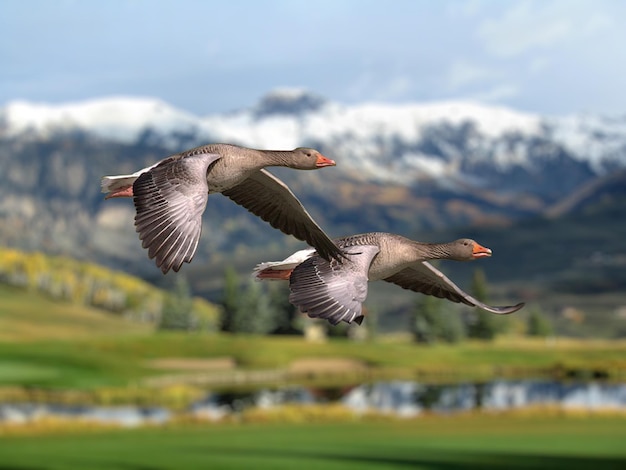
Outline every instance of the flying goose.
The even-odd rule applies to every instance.
[[[209,144],[172,155],[151,166],[128,175],[104,176],[101,182],[102,192],[106,194],[105,199],[120,197],[132,197],[136,208],[135,225],[143,246],[151,259],[156,257],[156,264],[165,275],[170,269],[178,271],[184,262],[191,262],[197,247],[201,232],[201,218],[206,206],[208,195],[212,193],[221,193],[286,234],[305,241],[315,248],[320,256],[327,260],[342,260],[342,252],[313,219],[290,189],[281,180],[264,169],[269,166],[280,166],[303,170],[313,170],[337,164],[316,150],[308,148],[297,148],[291,151],[259,150],[228,144]]]
[[[253,275],[260,280],[288,280],[290,291],[289,301],[312,318],[324,318],[334,325],[342,321],[349,323],[354,322],[359,324],[363,321],[362,304],[367,297],[368,281],[382,280],[396,284],[402,288],[479,308],[495,314],[509,314],[523,308],[524,302],[514,306],[496,307],[486,305],[462,290],[427,260],[445,259],[467,261],[490,256],[493,252],[470,239],[461,239],[448,243],[421,243],[396,234],[373,232],[336,239],[336,243],[343,251],[347,258],[342,262],[324,259],[313,249],[301,250],[282,261],[261,263],[256,266]]]

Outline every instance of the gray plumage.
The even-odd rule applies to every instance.
[[[368,279],[367,275],[370,262],[379,251],[378,246],[367,245],[363,246],[349,246],[343,249],[348,258],[344,263],[339,263],[333,260],[329,262],[317,256],[309,258],[294,269],[290,277],[290,302],[312,317],[323,318],[328,320],[335,325],[342,321],[349,323],[356,321],[360,324],[362,320],[362,303],[367,298],[368,284]]]
[[[354,321],[360,324],[363,319],[361,303],[367,298],[367,281],[382,280],[393,283],[403,288],[479,308],[495,314],[510,314],[522,308],[525,304],[521,303],[514,306],[498,307],[490,306],[466,293],[426,260],[447,259],[465,261],[492,255],[490,250],[469,239],[461,239],[450,243],[434,244],[416,242],[395,234],[376,232],[346,237],[336,240],[337,245],[343,249],[347,256],[345,262],[326,261],[315,253],[294,268],[288,264],[282,269],[292,269],[289,276],[290,302],[312,317],[326,319],[334,325],[342,321],[349,323]],[[276,275],[281,269],[280,263],[264,263],[255,275],[260,279],[287,279]]]
[[[152,166],[130,175],[108,176],[102,179],[102,190],[109,197],[133,197],[137,213],[135,219],[136,230],[150,258],[154,258],[157,265],[165,273],[172,269],[177,272],[184,262],[190,262],[196,250],[201,232],[201,219],[210,193],[221,193],[278,229],[310,244],[324,259],[343,259],[340,250],[313,219],[290,189],[280,180],[263,168],[270,166],[284,166],[296,169],[308,170],[335,165],[334,161],[328,159],[314,149],[300,148],[290,151],[257,150],[228,144],[211,144],[173,155]]]
[[[148,254],[165,273],[172,269],[178,272],[183,262],[190,262],[196,250],[201,233],[202,223],[201,219],[208,199],[208,188],[206,176],[207,168],[221,157],[217,154],[199,153],[158,165],[151,170],[141,174],[133,184],[134,200],[136,210],[135,225],[144,249],[148,249]]]

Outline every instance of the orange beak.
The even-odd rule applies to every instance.
[[[320,168],[328,166],[335,166],[336,162],[333,160],[327,158],[320,154],[319,154],[317,158],[316,165],[317,168]]]
[[[481,245],[475,242],[473,248],[473,258],[477,258],[488,257],[492,255],[492,250]]]

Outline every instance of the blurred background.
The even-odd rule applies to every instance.
[[[154,468],[225,468],[250,464],[238,450],[270,469],[326,463],[327,467],[508,468],[513,458],[521,468],[539,467],[550,456],[552,468],[621,467],[626,454],[619,443],[626,433],[626,153],[626,101],[622,77],[626,70],[626,33],[619,20],[626,14],[626,4],[610,1],[176,1],[4,1],[0,5],[0,434],[9,468],[64,468],[69,454],[47,434],[76,437],[77,428],[96,431],[79,456],[83,468],[116,468],[154,461]],[[250,275],[257,262],[282,259],[306,245],[277,231],[221,195],[211,196],[203,219],[203,233],[194,262],[164,276],[143,250],[134,229],[132,201],[102,199],[101,176],[131,173],[178,151],[217,141],[267,149],[317,148],[338,166],[314,172],[271,170],[286,182],[331,237],[381,230],[432,243],[470,236],[493,250],[493,257],[472,263],[442,263],[437,266],[473,296],[495,305],[528,304],[520,312],[501,318],[381,283],[371,283],[363,326],[333,326],[306,318],[289,304],[286,284],[253,282]],[[299,446],[321,433],[327,436],[328,455]],[[551,447],[533,433],[540,425],[562,439]],[[125,445],[110,428],[139,427]],[[32,443],[17,436],[35,433],[41,453],[25,458]],[[270,448],[277,438],[294,440],[292,453]],[[102,450],[114,444],[121,454],[118,462],[107,462]],[[170,458],[146,450],[156,435]],[[195,445],[193,459],[164,442]],[[517,438],[497,443],[500,426]],[[225,429],[240,445],[219,441]],[[348,438],[358,434],[364,449]]]

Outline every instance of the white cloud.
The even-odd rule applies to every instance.
[[[495,102],[500,101],[507,98],[511,98],[519,95],[520,91],[519,87],[514,84],[501,84],[491,89],[476,93],[470,96],[471,99],[483,102]]]
[[[520,3],[515,3],[515,6],[506,11],[502,17],[487,19],[479,26],[478,35],[483,41],[488,52],[498,57],[512,57],[536,48],[548,47],[562,40],[572,33],[574,26],[570,18],[563,14],[560,8],[554,8],[552,4],[541,3],[542,6],[537,8],[535,3],[528,1]]]
[[[362,99],[374,85],[374,78],[371,72],[367,71],[358,75],[354,81],[348,86],[347,94],[350,98],[355,99]]]
[[[408,76],[404,75],[400,75],[389,80],[379,91],[377,95],[377,99],[391,99],[403,97],[405,95],[411,90],[412,86],[412,80]]]
[[[601,13],[595,13],[589,17],[582,29],[582,33],[586,36],[591,36],[597,33],[605,30],[615,26],[614,21],[608,15]]]
[[[448,89],[451,91],[455,91],[460,89],[467,85],[485,80],[494,76],[494,71],[488,68],[477,65],[464,60],[458,60],[453,62],[448,71],[446,80]]]
[[[545,57],[539,56],[537,57],[533,57],[528,65],[528,69],[530,76],[535,76],[539,74],[548,68],[550,64],[550,60]]]
[[[244,107],[278,84],[302,85],[340,101],[403,100],[438,100],[478,93],[490,99],[519,93],[507,103],[541,112],[557,113],[585,109],[613,112],[626,109],[623,81],[626,65],[626,30],[619,21],[626,17],[626,3],[613,0],[451,0],[443,2],[392,1],[381,2],[349,0],[317,2],[314,10],[303,0],[269,0],[257,2],[200,2],[193,0],[160,3],[156,9],[149,0],[123,2],[123,16],[114,2],[84,2],[61,0],[67,3],[41,2],[41,7],[34,10],[26,2],[8,1],[7,15],[0,15],[0,44],[12,44],[0,50],[0,104],[16,98],[57,102],[111,94],[155,95],[199,114]],[[168,24],[186,24],[185,34],[161,34]],[[207,30],[206,17],[220,18]],[[86,27],[80,18],[94,18]],[[324,35],[313,26],[323,23]],[[233,21],[241,26],[233,36]],[[78,32],[72,26],[83,25]],[[47,37],[45,45],[38,37]]]
[[[487,52],[496,57],[503,58],[511,58],[529,51],[535,53],[539,50],[552,48],[566,43],[591,37],[616,26],[615,21],[604,11],[608,8],[604,2],[568,1],[553,0],[549,2],[534,0],[527,0],[513,3],[511,7],[498,16],[485,19],[478,25],[477,36],[482,42]]]
[[[450,16],[453,17],[472,18],[476,16],[480,13],[484,6],[484,2],[481,0],[467,0],[460,2],[452,2],[447,5],[446,13]]]
[[[391,100],[406,97],[413,87],[413,81],[407,74],[400,74],[394,77],[382,79],[374,73],[370,71],[366,71],[357,77],[355,81],[350,85],[347,93],[352,99],[361,100]]]

